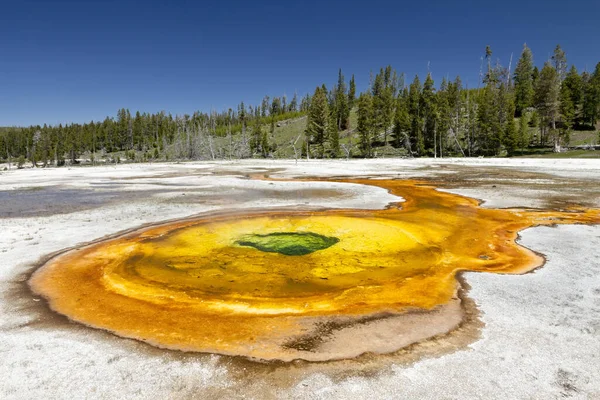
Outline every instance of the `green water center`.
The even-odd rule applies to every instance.
[[[254,234],[246,235],[235,242],[236,245],[250,247],[266,252],[277,253],[289,256],[296,256],[305,255],[328,248],[339,242],[339,238],[326,236],[311,232],[278,232],[267,234]]]

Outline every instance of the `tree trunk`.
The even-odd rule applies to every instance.
[[[433,134],[434,138],[434,158],[437,158],[437,136],[435,126],[435,122],[434,125],[434,130]]]
[[[441,131],[440,134],[439,142],[440,152],[440,158],[443,158],[443,141]]]

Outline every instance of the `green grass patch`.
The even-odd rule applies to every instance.
[[[571,132],[569,144],[570,146],[587,145],[593,145],[599,142],[600,136],[598,132],[594,130],[587,130],[585,131],[575,131]]]
[[[531,150],[526,152],[522,155],[517,154],[515,157],[520,158],[550,158],[557,159],[580,158],[600,158],[600,151],[594,150],[570,150],[558,153],[553,152],[551,149],[537,149],[535,150]]]

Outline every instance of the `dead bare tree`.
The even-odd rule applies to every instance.
[[[350,160],[349,159],[352,153],[352,149],[353,147],[352,143],[342,143],[341,146],[346,155],[346,160]]]
[[[208,141],[208,147],[210,154],[212,160],[215,160],[216,156],[214,141],[212,135],[211,136],[210,132],[206,132],[207,137]]]
[[[195,141],[196,157],[201,159],[208,158],[214,160],[216,157],[214,145],[214,141],[209,128],[205,123],[197,123],[195,127]]]
[[[461,152],[464,158],[465,157],[466,157],[461,145],[460,144],[457,138],[457,136],[453,128],[451,128],[450,127],[449,132],[452,136],[454,139],[456,144]]]
[[[237,159],[239,159],[246,158],[250,156],[250,151],[249,140],[247,135],[244,130],[239,136],[235,144],[235,150]]]
[[[511,54],[508,69],[506,84],[508,86],[510,86],[511,78],[511,68],[513,56],[513,55],[512,51]]]
[[[437,158],[437,146],[436,139],[437,135],[436,133],[437,121],[435,121],[434,124],[433,136],[434,140],[434,158]]]
[[[230,122],[228,122],[228,126],[227,133],[229,145],[229,159],[232,160],[233,150],[233,136],[231,130],[231,126]]]
[[[34,133],[32,140],[32,146],[30,150],[30,156],[29,156],[31,163],[32,161],[33,168],[37,168],[36,152],[37,150],[38,145],[41,139],[41,132],[42,131],[38,130]]]
[[[297,148],[297,144],[302,135],[302,133],[298,135],[295,140],[291,140],[290,142],[290,146],[292,147],[294,152],[295,162],[297,165],[299,155],[300,155],[298,149]]]
[[[11,157],[11,154],[9,150],[8,141],[8,136],[5,143],[6,147],[6,151],[8,159],[8,168],[10,171],[12,163]]]
[[[407,150],[410,157],[411,158],[414,156],[413,153],[411,146],[410,138],[408,134],[406,132],[402,132],[402,133],[404,137],[404,145]]]

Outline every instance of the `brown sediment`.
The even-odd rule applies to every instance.
[[[595,180],[571,177],[567,178],[537,171],[526,171],[511,167],[492,167],[460,165],[440,165],[436,168],[428,167],[421,168],[430,172],[430,182],[434,185],[450,189],[455,188],[462,189],[469,188],[486,189],[501,193],[506,190],[535,200],[539,207],[548,210],[561,210],[576,207],[594,208],[600,206],[600,187]]]
[[[563,223],[600,223],[599,210],[571,210],[564,212],[517,209],[495,210],[480,208],[477,200],[438,191],[424,181],[404,181],[353,179],[345,182],[378,186],[406,199],[405,203],[382,210],[272,210],[250,212],[245,215],[214,214],[141,229],[124,235],[67,252],[50,260],[34,274],[30,282],[32,289],[47,299],[52,309],[82,323],[169,349],[245,356],[253,359],[290,361],[299,359],[313,361],[354,358],[362,354],[392,353],[429,338],[440,337],[462,325],[467,311],[455,276],[462,271],[525,273],[544,262],[540,256],[514,242],[519,231],[530,226]],[[235,245],[235,240],[245,233],[310,232],[339,237],[339,244],[301,257],[261,252],[255,249]]]
[[[463,310],[463,318],[461,322],[455,329],[443,334],[432,336],[404,347],[394,352],[382,354],[369,352],[353,358],[323,362],[308,362],[300,359],[290,363],[274,362],[257,362],[240,357],[225,357],[220,359],[219,365],[226,367],[233,381],[239,383],[231,387],[234,395],[240,384],[248,394],[252,394],[252,388],[247,386],[248,382],[269,381],[269,386],[287,388],[297,384],[305,377],[315,373],[324,374],[336,383],[351,377],[373,377],[390,372],[392,367],[400,365],[409,365],[419,360],[440,356],[462,350],[479,339],[484,324],[480,319],[480,313],[474,301],[468,295],[470,287],[463,278],[461,273],[456,276],[460,284],[458,294]],[[176,357],[189,357],[189,353],[171,354]],[[258,387],[257,397],[264,397],[265,393]],[[346,345],[351,346],[355,343],[351,341]],[[221,391],[219,396],[225,395]]]

